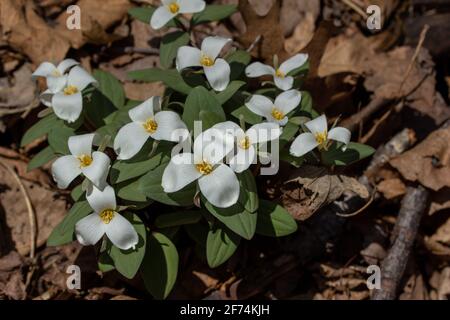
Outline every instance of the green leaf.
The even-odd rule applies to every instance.
[[[161,233],[154,232],[148,237],[146,254],[142,265],[141,272],[147,290],[157,299],[164,299],[168,296],[174,285],[177,277],[179,258],[175,245],[171,241],[171,240]]]
[[[71,197],[75,202],[79,200],[83,195],[86,192],[84,191],[83,190],[82,183],[76,186],[76,187],[72,189],[71,193]]]
[[[251,56],[247,51],[241,50],[236,50],[227,56],[226,59],[230,65],[231,70],[230,79],[231,81],[236,80],[242,76],[246,67],[250,62],[251,60]]]
[[[23,136],[21,140],[21,147],[22,147],[47,134],[54,127],[58,124],[59,120],[53,112],[51,114],[41,119],[30,128],[26,132]]]
[[[106,250],[99,255],[98,262],[98,266],[100,271],[104,273],[111,271],[115,269],[114,262]]]
[[[74,204],[68,213],[65,217],[54,229],[47,240],[47,246],[57,246],[66,244],[71,242],[74,240],[74,236],[75,226],[78,221],[85,217],[89,214],[93,212],[87,201],[82,201]]]
[[[258,212],[258,219],[256,229],[256,233],[267,236],[274,237],[279,237],[288,235],[295,232],[297,229],[297,223],[293,218],[284,208],[277,204],[266,200],[260,200],[260,206]]]
[[[216,124],[222,122],[223,122],[223,118],[219,114],[209,111],[201,110],[199,113],[199,120],[201,121],[202,125],[202,130],[204,131],[210,128]]]
[[[183,225],[190,224],[194,224],[200,221],[202,217],[201,211],[188,210],[190,211],[182,211],[159,215],[155,220],[155,226],[158,228],[166,228]]]
[[[168,69],[173,66],[173,61],[176,57],[179,48],[188,44],[190,40],[190,37],[188,33],[181,31],[177,31],[167,34],[162,38],[160,48],[160,62],[162,67]]]
[[[54,159],[56,155],[53,150],[50,146],[48,146],[42,150],[33,157],[28,164],[27,169],[27,171],[30,171],[36,168],[40,167]]]
[[[193,204],[193,199],[195,195],[196,191],[196,184],[192,183],[187,186],[181,190],[177,192],[173,193],[165,193],[161,185],[162,176],[166,167],[168,163],[165,163],[150,171],[139,179],[140,187],[139,185],[139,190],[150,199],[169,205],[182,206],[189,206]]]
[[[75,130],[72,128],[65,126],[63,127],[58,127],[54,128],[49,132],[48,137],[48,142],[50,146],[54,153],[66,155],[71,153],[70,152],[68,146],[68,141],[69,137],[75,135]]]
[[[257,212],[259,205],[259,201],[255,179],[250,170],[247,170],[243,172],[236,175],[240,182],[240,187],[241,193],[238,202],[244,205],[244,208],[250,212]]]
[[[120,273],[128,279],[132,279],[136,274],[143,260],[145,254],[146,248],[146,240],[147,234],[145,226],[140,218],[135,214],[128,212],[122,214],[134,227],[138,235],[139,239],[138,243],[134,249],[132,248],[128,250],[122,250],[112,245],[110,248],[109,255],[113,261],[116,269]]]
[[[191,21],[191,25],[196,25],[213,21],[219,21],[224,19],[228,17],[237,11],[237,5],[207,5],[205,9],[201,12],[194,14]]]
[[[246,84],[244,81],[240,81],[236,80],[237,81],[232,81],[227,87],[225,90],[217,94],[217,98],[220,103],[222,104],[226,103],[229,99],[231,99],[236,92]]]
[[[184,229],[190,238],[195,241],[196,244],[206,249],[206,242],[209,229],[205,224],[199,223],[195,223],[197,224],[192,224],[184,225]]]
[[[116,111],[116,107],[110,99],[103,93],[97,89],[92,92],[91,96],[84,101],[83,110],[85,117],[90,124],[96,128],[99,128],[106,125],[106,120],[110,115]]]
[[[187,84],[181,75],[176,69],[164,70],[157,68],[148,69],[133,71],[128,74],[131,79],[140,81],[149,82],[155,82],[162,81],[166,85],[174,90],[184,94],[187,96],[192,89],[192,87]]]
[[[124,200],[126,200],[136,202],[145,202],[147,201],[147,197],[141,192],[140,187],[140,183],[138,179],[134,180],[128,180],[124,182],[117,184],[115,187],[117,194],[118,197]]]
[[[235,252],[240,242],[240,237],[226,228],[221,226],[222,225],[218,225],[213,227],[213,229],[209,230],[206,243],[206,255],[208,264],[211,268],[215,268],[227,261]]]
[[[119,80],[110,73],[105,71],[100,70],[96,70],[92,75],[97,79],[98,83],[98,90],[118,109],[124,108],[125,103],[125,93],[123,88]]]
[[[149,24],[151,20],[151,18],[153,14],[156,9],[155,7],[136,7],[128,10],[128,12],[131,16],[140,21]],[[166,27],[176,27],[175,19],[171,19],[165,26]]]
[[[375,149],[367,145],[362,144],[353,142],[350,142],[347,147],[346,151],[342,151],[342,148],[335,143],[333,145],[328,151],[322,152],[322,160],[325,165],[332,165],[343,166],[348,165],[363,159],[372,155],[375,151]]]
[[[241,115],[243,116],[245,122],[250,124],[252,125],[263,122],[262,121],[262,117],[256,114],[251,111],[244,105],[235,110],[231,113],[236,119],[240,119]]]
[[[280,143],[279,144],[279,148],[282,149],[286,144],[290,142],[291,139],[295,137],[299,129],[299,126],[291,122],[289,122],[283,127],[283,131],[279,139]]]
[[[198,120],[202,120],[200,117],[200,112],[204,111],[212,113],[217,116],[216,117],[215,121],[221,122],[226,120],[225,114],[222,108],[220,103],[214,94],[210,92],[204,87],[196,87],[191,91],[186,100],[183,115],[183,119],[190,131],[194,129],[194,121]],[[211,115],[208,115],[209,119],[212,119]],[[204,130],[208,129],[203,126],[202,129]]]

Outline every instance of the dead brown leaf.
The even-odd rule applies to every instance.
[[[384,180],[377,185],[377,190],[382,193],[385,198],[389,200],[392,199],[399,197],[405,194],[406,192],[406,188],[405,184],[400,180],[402,179],[394,178],[390,179]]]

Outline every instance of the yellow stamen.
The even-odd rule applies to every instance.
[[[109,224],[111,222],[115,215],[115,211],[111,209],[104,209],[99,215],[104,224]]]
[[[206,55],[202,55],[200,62],[200,64],[206,67],[210,67],[214,65],[214,60]]]
[[[209,175],[213,170],[213,169],[212,165],[204,161],[201,163],[196,165],[196,169],[202,174],[205,175]]]
[[[179,5],[175,2],[174,2],[169,5],[168,4],[169,11],[173,14],[174,14],[178,13],[180,9]]]
[[[86,167],[90,166],[93,160],[91,156],[89,155],[83,154],[78,157],[78,159],[80,162],[80,167]]]
[[[78,88],[75,86],[70,85],[63,89],[64,95],[72,95],[78,93]]]
[[[279,78],[285,78],[286,75],[279,69],[277,69],[276,72],[276,76]]]
[[[251,145],[251,144],[250,140],[248,136],[245,137],[245,138],[240,141],[239,146],[243,149],[249,149]]]
[[[323,131],[325,132],[320,132],[315,134],[315,138],[317,142],[321,147],[325,147],[325,145],[327,141],[327,131]]]
[[[143,125],[146,131],[150,133],[154,133],[157,130],[158,126],[157,122],[152,118],[149,118]]]
[[[285,116],[283,112],[277,108],[273,106],[271,114],[273,118],[279,121],[281,121]]]

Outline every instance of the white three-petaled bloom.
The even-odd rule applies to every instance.
[[[327,120],[325,115],[322,115],[304,124],[311,131],[309,132],[300,134],[293,142],[290,148],[290,153],[295,156],[298,157],[302,156],[317,147],[326,150],[329,145],[329,140],[332,140],[344,143],[343,151],[350,141],[351,133],[348,129],[341,127],[335,127],[328,132]]]
[[[177,68],[179,71],[189,67],[203,67],[207,79],[212,88],[216,91],[222,91],[226,89],[230,80],[230,74],[231,70],[229,64],[223,59],[217,58],[223,47],[232,40],[217,36],[213,37],[206,37],[203,41],[200,50],[196,48],[187,46],[183,46],[178,49],[176,63]]]
[[[205,1],[201,0],[162,0],[162,6],[156,9],[151,18],[150,24],[153,29],[159,29],[168,23],[168,22],[179,14],[193,13],[202,12],[205,8]]]
[[[292,71],[302,66],[306,62],[308,58],[308,54],[298,54],[283,62],[276,70],[271,66],[263,64],[259,62],[255,62],[249,65],[246,69],[246,75],[251,78],[258,77],[265,75],[270,75],[274,77],[274,82],[276,86],[280,89],[284,91],[289,90],[293,87],[294,77],[287,75]]]
[[[105,153],[97,151],[92,152],[92,147],[96,133],[69,137],[68,142],[68,146],[71,154],[60,157],[52,164],[52,175],[59,188],[63,189],[67,188],[72,181],[81,173],[97,187],[101,189],[105,187],[110,164],[110,159]]]
[[[277,123],[282,126],[286,125],[288,121],[287,114],[296,108],[300,104],[301,100],[301,93],[297,90],[294,89],[284,92],[277,96],[274,102],[268,98],[264,96],[260,95],[253,95],[246,105],[252,112],[258,115],[265,117],[269,122],[273,122]]]
[[[229,165],[235,172],[240,173],[246,170],[255,161],[257,152],[256,147],[257,144],[275,140],[280,136],[281,130],[278,124],[267,122],[254,125],[245,132],[242,128],[235,123],[230,121],[217,124],[213,127],[225,131],[225,133],[230,134],[235,138],[237,147],[235,153],[229,161]]]
[[[227,135],[220,130],[215,128],[211,128],[200,134],[194,141],[193,153],[183,153],[173,156],[163,174],[162,181],[162,186],[165,192],[172,193],[180,190],[189,184],[197,180],[199,188],[204,197],[213,205],[217,207],[224,208],[230,207],[236,203],[239,197],[239,183],[235,174],[231,168],[223,163],[223,158],[234,148],[234,140],[232,136]]]
[[[94,187],[90,191],[86,196],[89,203],[94,212],[77,222],[75,229],[76,236],[79,242],[83,245],[95,245],[102,237],[105,234],[114,245],[120,249],[125,250],[135,247],[138,242],[138,235],[132,224],[125,218],[116,211],[116,199],[114,189],[108,185],[102,191]]]
[[[66,59],[59,63],[58,67],[49,62],[45,62],[41,63],[39,67],[35,71],[32,75],[32,77],[45,77],[46,79],[48,91],[46,92],[52,93],[56,93],[60,91],[65,87],[67,79],[66,71],[79,63],[72,59]]]
[[[177,113],[170,111],[159,111],[161,107],[159,97],[152,97],[129,111],[129,116],[132,121],[121,128],[117,134],[114,143],[114,148],[120,160],[126,160],[131,158],[139,152],[145,143],[150,137],[156,140],[162,140],[176,142],[180,142],[189,134],[186,126]]]
[[[88,72],[79,66],[75,66],[70,70],[68,74],[64,76],[65,82],[61,89],[54,93],[49,90],[44,91],[41,95],[41,100],[46,106],[51,107],[58,118],[71,122],[75,122],[79,117],[82,111],[83,103],[83,99],[82,92],[89,84],[98,82]]]

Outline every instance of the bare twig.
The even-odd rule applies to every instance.
[[[249,52],[251,52],[255,47],[261,40],[262,39],[262,35],[258,35],[254,41],[247,49],[246,51]]]
[[[349,0],[342,0],[342,2],[351,8],[356,12],[365,20],[369,19],[368,18],[368,16],[364,10],[362,9],[356,4],[353,1]]]
[[[394,229],[394,234],[396,237],[387,256],[383,261],[381,267],[381,289],[373,291],[372,300],[392,300],[396,298],[397,294],[397,290],[404,273],[413,244],[416,237],[421,218],[427,207],[429,194],[425,188],[419,185],[418,187],[409,187],[405,196],[402,201],[400,211]]]
[[[124,50],[125,53],[137,53],[153,55],[158,55],[159,53],[159,49],[153,48],[143,48],[129,47],[125,47]]]

